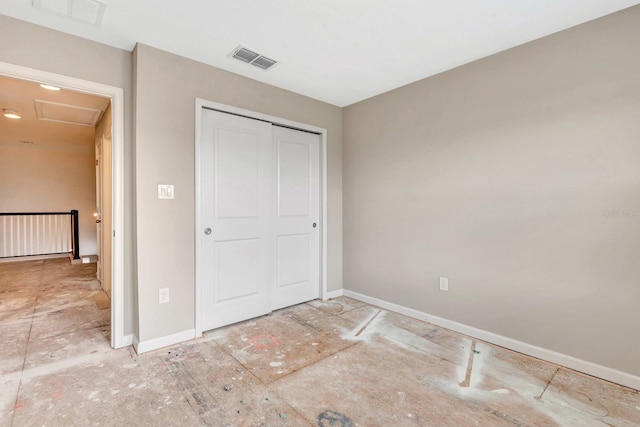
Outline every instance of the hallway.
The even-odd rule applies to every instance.
[[[47,365],[99,352],[110,351],[110,313],[108,299],[96,278],[96,263],[71,265],[68,258],[54,258],[45,260],[0,263],[0,335],[2,339],[0,350],[0,374],[2,378],[2,404],[14,398],[5,392],[7,384],[18,382],[23,372],[41,369]]]

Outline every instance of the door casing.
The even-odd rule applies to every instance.
[[[104,289],[102,269],[103,255],[102,217],[103,179],[102,151],[103,147],[103,138],[102,136],[95,142],[95,152],[96,198],[96,211],[94,215],[96,223],[97,270],[96,273],[97,280],[100,282]]]
[[[195,310],[195,325],[196,337],[202,336],[202,319],[201,300],[203,281],[202,262],[200,258],[202,251],[202,242],[203,218],[201,218],[201,202],[200,198],[201,190],[200,150],[201,140],[202,112],[204,108],[264,121],[283,126],[315,133],[320,136],[320,178],[321,228],[322,232],[320,238],[320,296],[322,300],[326,300],[328,295],[327,286],[327,164],[327,129],[261,113],[202,99],[196,97],[195,106],[195,205],[196,219],[195,224],[196,260]]]

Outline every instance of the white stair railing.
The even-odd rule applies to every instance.
[[[77,219],[77,210],[68,212],[45,212],[23,213],[0,213],[0,258],[7,258],[40,255],[71,253],[78,256]]]

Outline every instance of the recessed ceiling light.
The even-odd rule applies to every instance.
[[[41,87],[48,90],[54,91],[58,91],[61,89],[58,87],[46,84],[40,84]]]
[[[13,119],[20,119],[23,117],[15,111],[13,110],[7,109],[3,109],[3,115],[8,118]]]

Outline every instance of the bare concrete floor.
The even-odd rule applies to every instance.
[[[314,301],[210,332],[197,341],[137,356],[132,349],[112,350],[108,348],[108,310],[96,308],[95,294],[100,292],[91,267],[66,265],[57,260],[0,264],[0,374],[0,426],[130,426],[314,426],[325,427],[372,426],[640,426],[640,393],[469,338],[440,328],[346,298],[339,298],[325,302]]]

